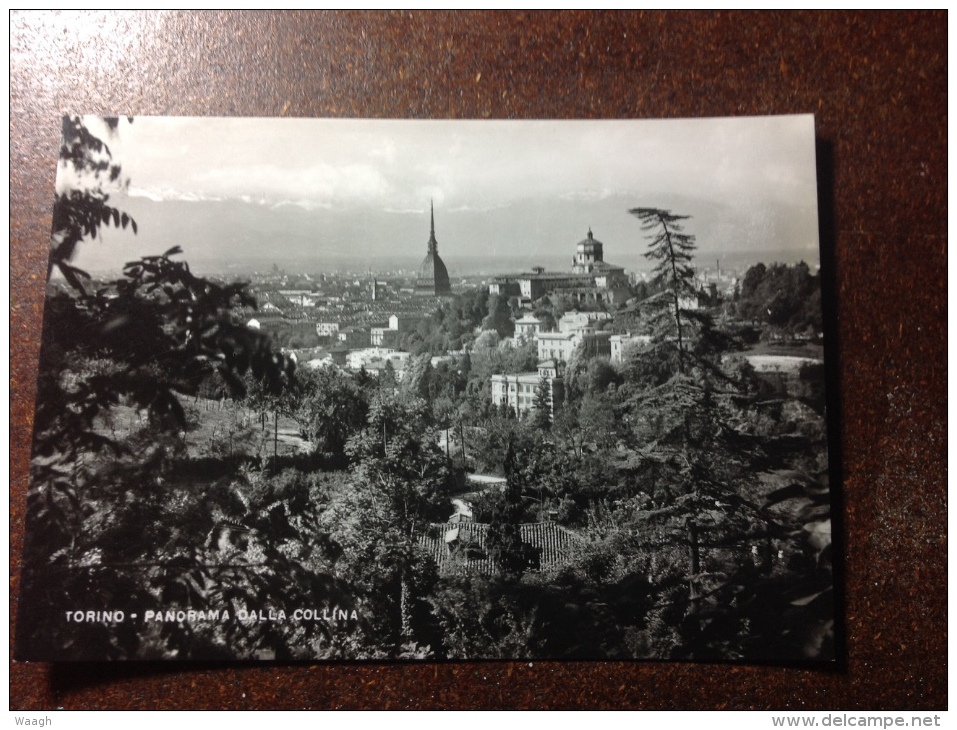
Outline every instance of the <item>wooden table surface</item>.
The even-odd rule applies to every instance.
[[[296,665],[11,664],[10,708],[300,708],[943,709],[947,704],[946,435],[947,13],[499,13],[154,12],[71,14],[17,11],[11,15],[10,140],[11,635],[14,623],[45,273],[61,113],[422,118],[641,118],[814,113],[817,118],[823,254],[839,406],[832,425],[839,429],[843,552],[844,661],[838,671],[756,666],[592,662]]]

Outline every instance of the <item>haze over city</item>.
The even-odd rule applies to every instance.
[[[245,272],[276,265],[316,271],[414,268],[422,258],[429,232],[429,204],[434,201],[438,247],[453,276],[542,266],[566,269],[577,241],[591,228],[611,261],[633,270],[648,268],[642,257],[646,245],[637,219],[627,212],[634,207],[662,207],[691,217],[685,231],[697,236],[699,258],[710,264],[721,257],[818,262],[818,241],[812,116],[692,120],[575,122],[336,120],[143,117],[122,121],[109,146],[130,187],[113,193],[111,201],[138,221],[139,233],[106,228],[102,241],[83,245],[74,263],[93,272],[119,269],[123,262],[179,245],[195,270]]]

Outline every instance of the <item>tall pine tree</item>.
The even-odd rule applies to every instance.
[[[628,211],[639,219],[649,242],[645,257],[656,262],[653,272],[655,283],[663,288],[662,294],[652,298],[667,305],[668,312],[673,321],[673,327],[677,350],[678,371],[684,374],[688,365],[685,338],[685,325],[687,321],[682,305],[684,300],[695,297],[694,270],[691,263],[696,246],[694,236],[683,232],[683,222],[691,216],[673,214],[668,210],[652,208],[636,208]]]
[[[552,422],[550,384],[547,377],[543,375],[536,387],[532,418],[534,426],[544,431],[550,429]]]

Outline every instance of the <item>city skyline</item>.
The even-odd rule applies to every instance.
[[[568,259],[589,228],[605,243],[608,260],[638,269],[645,243],[637,220],[627,212],[634,207],[661,207],[689,217],[686,231],[696,235],[701,256],[708,260],[727,252],[794,252],[788,258],[818,262],[813,116],[652,121],[526,122],[152,118],[122,119],[109,147],[130,188],[112,193],[111,202],[137,220],[140,232],[105,230],[102,242],[81,245],[75,264],[93,271],[116,270],[126,261],[180,245],[188,261],[202,267],[240,266],[267,259],[335,270],[364,261],[414,265],[426,248],[430,199],[435,201],[438,248],[454,276],[471,273],[457,263],[487,256],[527,267]],[[60,173],[59,189],[70,184]]]

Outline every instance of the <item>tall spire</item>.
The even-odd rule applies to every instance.
[[[428,244],[428,249],[430,254],[435,255],[437,252],[437,242],[435,237],[434,214],[434,201],[430,198],[430,214],[431,218],[430,237]]]
[[[430,199],[430,235],[428,243],[428,252],[420,267],[415,285],[415,294],[422,296],[445,296],[451,293],[448,271],[437,251],[437,242],[435,236],[434,201]]]

